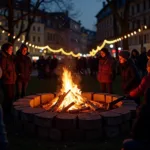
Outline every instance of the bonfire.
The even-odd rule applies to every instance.
[[[82,93],[81,91],[78,87],[78,85],[73,82],[73,80],[71,72],[65,68],[63,68],[62,81],[62,87],[54,99],[53,99],[47,104],[43,105],[43,108],[50,111],[61,112],[73,112],[84,110],[88,110],[90,109],[95,111],[98,107],[102,107],[102,104],[94,102],[95,101],[88,100],[80,94]]]

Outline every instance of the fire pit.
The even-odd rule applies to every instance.
[[[135,116],[136,105],[133,101],[129,100],[119,102],[115,105],[114,109],[108,110],[106,109],[107,104],[119,98],[119,96],[117,95],[87,92],[83,93],[78,88],[76,84],[74,84],[71,74],[67,69],[64,69],[62,79],[62,86],[61,90],[57,93],[44,93],[33,95],[27,96],[14,102],[14,114],[18,128],[19,128],[26,133],[32,134],[41,137],[49,138],[53,140],[72,140],[76,141],[87,140],[92,140],[104,138],[112,138],[130,131],[131,122]]]

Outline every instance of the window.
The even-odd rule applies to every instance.
[[[40,37],[38,37],[38,42],[40,42]]]
[[[134,6],[132,6],[131,9],[131,14],[134,15]]]
[[[32,42],[35,42],[35,38],[36,39],[34,35],[32,40],[34,41]]]
[[[35,31],[36,30],[34,25],[33,27],[33,31]]]
[[[140,20],[137,20],[137,26],[139,29],[140,25]]]
[[[144,25],[146,25],[146,17],[144,17],[143,20]]]
[[[141,12],[140,11],[140,4],[137,4],[137,13]]]
[[[38,27],[38,32],[40,32],[40,27]]]

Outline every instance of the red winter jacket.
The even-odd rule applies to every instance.
[[[149,74],[144,77],[143,78],[139,86],[133,90],[131,91],[129,95],[132,97],[137,97],[143,94],[144,94],[144,102],[145,104],[147,100],[146,95],[148,88],[150,88],[150,73],[147,73]]]
[[[115,75],[115,67],[114,63],[115,64],[113,59],[110,57],[108,57],[104,59],[102,57],[99,61],[99,67],[98,74],[97,78],[100,83],[110,83],[112,82]]]

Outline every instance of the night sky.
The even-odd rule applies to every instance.
[[[102,6],[102,1],[98,0],[73,0],[74,2],[75,8],[78,10],[80,10],[80,14],[82,14],[75,20],[81,20],[82,25],[86,28],[92,30],[96,30],[94,26],[95,26],[96,22],[96,18],[95,17],[97,13],[101,10]]]

